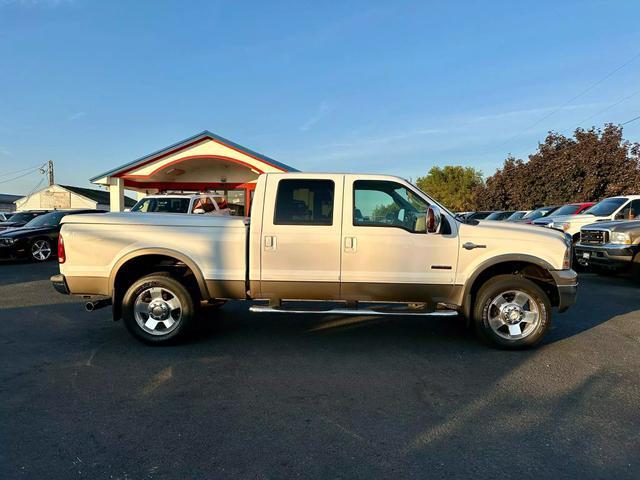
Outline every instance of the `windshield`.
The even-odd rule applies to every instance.
[[[510,221],[522,219],[526,213],[525,211],[517,211],[515,212],[506,219]]]
[[[132,207],[131,212],[149,212],[172,213],[188,213],[190,198],[170,197],[153,197],[151,198],[146,198],[139,201]]]
[[[503,211],[498,211],[492,213],[485,218],[485,220],[503,220],[509,217],[513,212]]]
[[[48,226],[56,226],[60,224],[60,220],[69,212],[60,211],[58,212],[53,212],[38,216],[30,221],[25,225],[25,228],[41,227]]]
[[[33,213],[25,212],[21,212],[13,215],[11,217],[10,221],[13,222],[27,222],[37,216],[37,214]]]
[[[555,210],[558,207],[541,207],[537,209],[530,212],[522,217],[524,219],[535,220],[533,219],[541,218],[546,216]]]
[[[574,205],[568,204],[570,205],[565,205],[561,207],[557,210],[553,212],[552,216],[568,215],[572,215],[576,213],[580,208],[580,206],[578,205]]]
[[[588,214],[596,216],[608,216],[612,214],[628,200],[625,198],[611,198],[600,201],[596,204],[584,212],[584,214]]]

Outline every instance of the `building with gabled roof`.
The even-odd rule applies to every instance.
[[[137,191],[142,195],[173,191],[211,191],[223,196],[231,203],[241,207],[239,211],[248,212],[257,177],[262,173],[298,171],[295,168],[277,161],[208,131],[204,131],[193,136],[93,177],[89,180],[95,184],[107,186],[110,192],[112,210],[121,211],[125,206],[122,200],[125,189]]]

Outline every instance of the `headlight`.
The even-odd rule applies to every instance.
[[[610,243],[615,244],[631,244],[631,240],[629,235],[627,233],[621,232],[612,232],[610,235]]]
[[[8,246],[12,245],[15,241],[15,239],[11,238],[6,238],[4,239],[0,239],[0,244],[3,245]]]

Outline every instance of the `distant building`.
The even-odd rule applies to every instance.
[[[16,195],[4,194],[0,194],[0,212],[12,212],[16,210],[15,202],[23,197]]]
[[[54,184],[28,196],[15,200],[15,206],[17,211],[46,209],[50,210],[59,209],[99,209],[110,210],[110,196],[109,192],[105,191],[65,185]],[[132,207],[136,201],[128,197],[124,197],[124,202],[126,207]]]

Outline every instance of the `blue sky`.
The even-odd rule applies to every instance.
[[[302,170],[382,172],[417,178],[434,165],[454,164],[475,166],[489,176],[509,153],[526,157],[550,129],[569,133],[577,126],[622,123],[640,114],[640,56],[575,101],[564,103],[640,53],[640,1],[437,2],[418,1],[214,2],[47,0],[0,1],[0,193],[27,193],[41,179],[36,173],[5,184],[6,173],[54,159],[57,182],[88,186],[89,177],[207,129]],[[640,142],[640,120],[625,126],[625,138]]]

